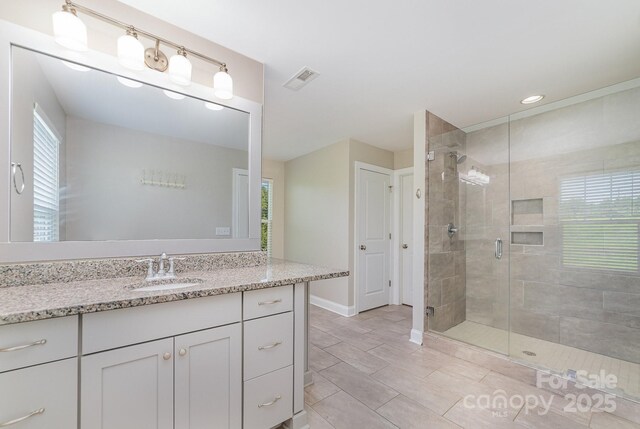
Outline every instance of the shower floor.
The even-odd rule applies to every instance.
[[[512,358],[523,361],[536,366],[564,373],[570,370],[585,370],[592,374],[598,374],[602,370],[617,377],[617,390],[623,391],[625,395],[638,399],[640,395],[640,364],[630,362],[560,344],[518,334],[512,332],[510,340],[510,350],[508,350],[510,332],[470,321],[465,321],[441,334],[448,337],[504,354],[509,354]],[[525,351],[535,353],[535,357],[524,353]]]

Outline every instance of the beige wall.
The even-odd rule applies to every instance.
[[[150,32],[227,63],[231,75],[234,81],[234,91],[236,95],[263,104],[263,65],[258,62],[233,51],[160,20],[114,0],[83,0],[81,4],[119,20],[132,24]],[[0,18],[48,34],[52,34],[51,14],[61,8],[63,0],[30,0],[26,2],[18,2],[4,1],[0,2]],[[122,30],[83,14],[79,14],[88,29],[89,48],[116,55],[116,39],[123,34]],[[192,80],[205,85],[211,85],[213,72],[217,71],[214,65],[191,57],[194,68]],[[144,38],[140,39],[146,47],[151,47],[153,42]],[[172,54],[173,48],[161,47],[168,57]]]
[[[377,148],[356,140],[348,139],[285,163],[286,180],[285,225],[285,258],[294,260],[349,269],[353,274],[354,262],[354,210],[355,162],[357,161],[393,169],[394,157],[393,152]],[[311,293],[318,297],[349,307],[354,305],[355,290],[352,273],[349,278],[345,278],[326,281],[312,287]]]
[[[410,147],[410,149],[399,151],[394,152],[394,164],[392,169],[397,170],[405,168],[413,167],[414,162],[413,161],[413,155],[414,149]]]
[[[349,141],[345,140],[285,163],[285,258],[290,260],[327,266],[344,269],[348,267],[349,207]],[[349,281],[346,277],[319,282],[311,285],[311,294],[346,306],[348,302]]]
[[[262,159],[262,177],[273,180],[273,202],[272,214],[273,218],[272,225],[272,257],[277,258],[284,258],[284,229],[285,225],[284,221],[285,217],[285,163],[281,161]]]

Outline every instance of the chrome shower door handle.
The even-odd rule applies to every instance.
[[[11,168],[13,185],[15,190],[18,195],[22,194],[25,188],[25,178],[23,169],[20,163],[11,162]],[[18,169],[20,170],[21,178],[21,183],[20,187],[18,187],[16,179]]]
[[[501,259],[502,257],[503,252],[502,249],[502,243],[503,245],[501,238],[497,238],[495,241],[495,258],[497,259]]]

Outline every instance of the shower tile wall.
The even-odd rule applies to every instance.
[[[457,164],[455,156],[450,156],[450,152],[465,153],[465,134],[461,130],[432,114],[427,113],[427,132],[428,138],[427,151],[435,151],[435,160],[427,162],[428,203],[426,216],[428,228],[427,235],[428,250],[425,259],[425,274],[427,278],[425,293],[425,302],[436,310],[426,323],[430,324],[427,328],[442,332],[464,321],[466,316],[466,305],[464,219],[461,213],[466,213],[463,206],[465,199],[464,189],[458,186]],[[450,239],[447,233],[448,223],[454,223],[459,229],[459,233]]]
[[[613,172],[624,173],[640,172],[640,123],[636,120],[640,107],[640,89],[634,89],[559,109],[513,120],[510,124],[510,138],[505,124],[467,133],[467,168],[474,164],[491,175],[491,183],[484,188],[465,186],[467,194],[466,252],[467,256],[466,311],[468,320],[503,329],[509,329],[508,313],[501,309],[510,307],[510,327],[513,332],[558,343],[633,362],[640,363],[640,274],[637,269],[578,267],[566,260],[572,250],[562,229],[578,225],[560,212],[561,184],[569,178],[588,178]],[[510,258],[510,288],[501,267],[491,262],[493,251],[491,242],[479,238],[500,235],[507,244],[510,238],[509,224],[523,244],[513,244],[504,251]],[[640,201],[634,200],[635,220],[631,218],[630,242],[639,237]],[[499,159],[508,137],[511,149],[510,159]],[[542,245],[533,244],[539,237],[542,232]],[[623,246],[614,240],[614,247]]]

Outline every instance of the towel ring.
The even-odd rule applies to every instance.
[[[23,169],[20,163],[11,162],[12,174],[12,178],[14,187],[17,194],[20,195],[22,194],[25,188],[25,178]],[[16,179],[18,169],[20,170],[21,178],[21,183],[20,187],[18,187]]]

